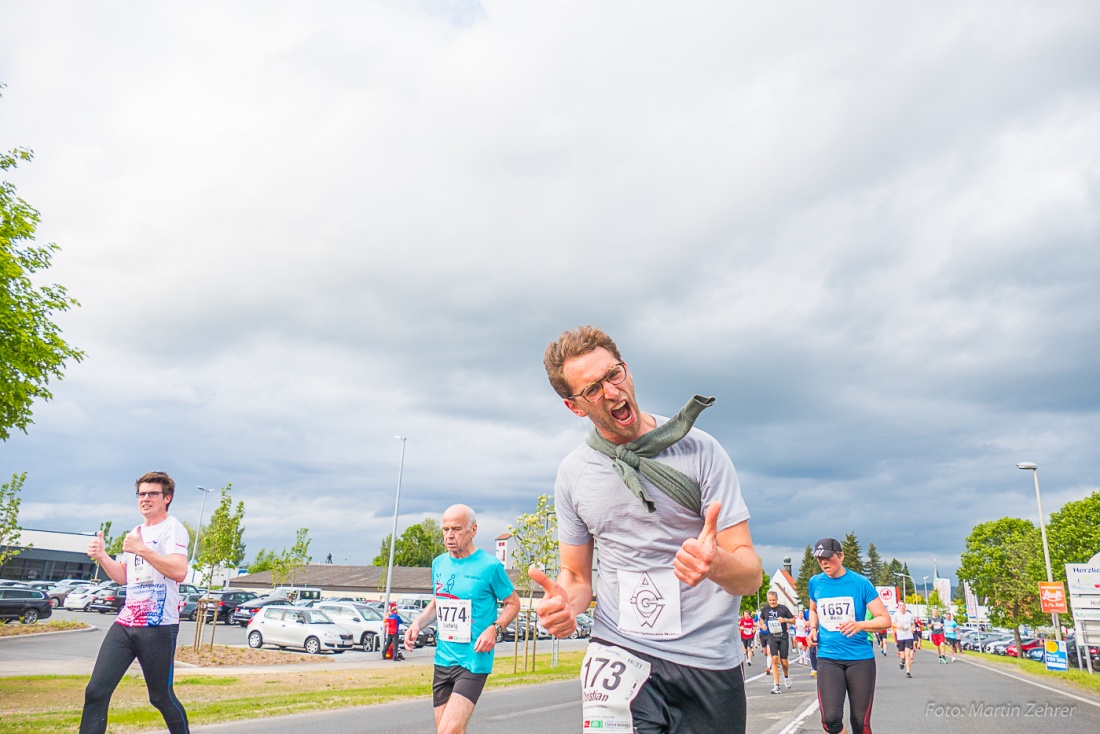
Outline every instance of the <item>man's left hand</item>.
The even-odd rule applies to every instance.
[[[716,502],[707,507],[704,525],[697,539],[690,538],[684,542],[681,549],[677,552],[674,562],[674,570],[677,578],[690,586],[696,586],[708,577],[717,552],[716,540],[717,536],[716,524],[722,503]]]
[[[495,625],[491,625],[479,635],[474,648],[475,652],[483,653],[493,650],[496,644],[496,629]]]

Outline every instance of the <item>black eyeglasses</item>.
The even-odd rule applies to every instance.
[[[135,493],[138,499],[151,498],[158,497],[163,495],[163,491],[148,491],[142,492],[140,491]]]
[[[571,395],[569,399],[576,399],[578,396],[590,403],[595,403],[603,398],[603,383],[606,382],[613,385],[621,384],[624,381],[627,374],[627,370],[624,362],[620,361],[608,371],[602,379],[588,385],[575,395]]]

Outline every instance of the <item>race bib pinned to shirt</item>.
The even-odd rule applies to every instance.
[[[618,577],[620,590],[618,627],[620,632],[634,636],[672,639],[682,636],[681,620],[680,583],[672,569],[662,569],[642,572],[619,570]]]
[[[437,632],[438,639],[450,642],[467,643],[471,641],[472,610],[470,599],[456,599],[436,596]]]
[[[607,732],[619,732],[626,734],[633,732],[633,722],[630,707],[631,702],[650,675],[650,663],[636,657],[622,649],[594,642],[589,644],[586,655],[581,667],[583,734],[603,734]]]
[[[820,625],[826,630],[838,632],[840,624],[846,621],[855,621],[855,607],[854,598],[850,596],[823,598],[817,601],[817,612]]]

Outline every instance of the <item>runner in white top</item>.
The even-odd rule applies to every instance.
[[[902,659],[899,665],[899,669],[904,669],[908,678],[912,678],[911,669],[913,659],[914,615],[906,610],[905,602],[899,601],[896,610],[891,617],[898,651]]]

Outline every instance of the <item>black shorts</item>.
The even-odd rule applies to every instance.
[[[476,704],[484,688],[488,674],[475,674],[461,666],[438,666],[434,667],[433,686],[433,705],[437,708],[446,704],[453,693],[459,695]]]
[[[877,642],[881,643],[885,641],[887,637],[887,631],[876,631],[874,634]]]
[[[742,666],[718,670],[705,669],[681,665],[617,646],[633,655],[650,663],[650,676],[639,690],[631,704],[635,734],[663,734],[669,732],[680,734],[711,734],[715,732],[744,732],[747,721],[746,695]]]
[[[909,650],[914,649],[914,639],[905,639],[903,640],[897,640],[896,644],[898,651]]]
[[[769,641],[769,654],[773,657],[777,656],[782,660],[788,659],[790,642],[788,637],[777,637],[772,635]]]
[[[751,648],[755,639],[751,637],[747,638],[743,637],[741,640],[744,647],[747,650]]]
[[[819,656],[817,681],[818,699],[823,729],[831,734],[844,731],[844,705],[846,697],[849,703],[850,725],[849,733],[856,734],[871,731],[870,721],[876,678],[876,666],[874,658],[853,661],[832,659]]]

